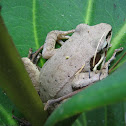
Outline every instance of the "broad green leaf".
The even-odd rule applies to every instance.
[[[75,96],[64,103],[60,105],[61,106],[57,108],[48,119],[46,122],[45,126],[52,126],[59,121],[60,121],[67,118],[80,113],[84,111],[88,111],[98,107],[113,103],[121,101],[126,100],[126,90],[125,92],[126,84],[126,80],[125,76],[126,66],[125,68],[126,63],[124,63],[119,69],[110,75],[110,76],[103,80],[98,82],[95,84],[91,86],[90,86]],[[119,73],[122,73],[120,77],[117,77],[121,74]]]
[[[19,109],[23,114],[29,121],[33,126],[38,126],[43,125],[47,115],[45,111],[43,109],[43,105],[29,77],[27,72],[26,71],[24,66],[18,53],[6,28],[2,19],[1,14],[0,17],[0,62],[0,87],[5,91],[8,96]],[[8,110],[4,110],[4,106],[2,106],[2,102],[1,101],[0,107],[1,111],[3,114],[4,117],[6,113],[6,119],[10,118],[10,117],[9,113],[5,112]]]
[[[86,23],[90,25],[94,25],[102,22],[111,24],[113,28],[113,32],[112,45],[113,45],[109,51],[108,55],[109,59],[115,48],[122,46],[125,48],[124,51],[126,51],[126,31],[125,32],[126,26],[126,22],[125,20],[126,16],[126,12],[125,7],[126,1],[124,0],[105,1],[97,0],[65,0],[61,1],[57,0],[31,0],[24,0],[20,1],[14,0],[7,0],[1,2],[3,7],[2,12],[2,14],[8,29],[21,56],[27,56],[28,51],[31,47],[35,50],[41,46],[44,43],[47,33],[51,31],[52,30],[67,30],[74,29],[78,24],[82,23]],[[121,65],[125,60],[126,62],[126,58],[125,57],[121,62]],[[123,54],[122,52],[117,58],[115,61]],[[43,60],[42,65],[44,62]]]
[[[125,103],[123,101],[122,103],[114,104],[107,106],[97,109],[84,113],[83,112],[77,120],[76,120],[72,126],[108,126],[106,125],[111,126],[124,126],[125,124],[125,110],[124,112],[125,106],[124,107]]]

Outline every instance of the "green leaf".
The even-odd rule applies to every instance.
[[[79,118],[76,120],[72,126],[108,126],[106,125],[111,126],[124,126],[125,124],[125,110],[124,112],[125,106],[125,102],[120,102],[122,103],[114,104],[100,108],[89,111],[81,114]]]
[[[19,118],[21,114],[18,112],[15,106],[15,105],[12,104],[12,103],[7,96],[6,93],[4,93],[0,88],[0,125],[2,126],[11,125],[18,126],[18,125],[17,121],[12,118],[12,111],[14,111],[14,115],[15,113]],[[16,114],[15,112],[16,110]]]
[[[126,51],[126,45],[125,47],[126,41],[126,35],[125,31],[126,27],[126,20],[125,22],[126,15],[125,4],[126,4],[125,0],[105,1],[97,0],[66,0],[62,1],[56,0],[52,1],[52,0],[41,1],[37,0],[24,0],[20,1],[12,0],[1,1],[3,7],[2,12],[3,17],[16,46],[21,56],[27,56],[28,51],[31,47],[35,50],[41,46],[44,43],[47,33],[51,31],[52,30],[67,30],[74,29],[78,24],[82,23],[86,23],[90,25],[94,25],[102,22],[111,24],[113,28],[113,32],[112,45],[113,45],[109,51],[108,55],[108,59],[111,56],[115,48],[120,48],[118,47],[123,46],[125,51]],[[121,64],[126,61],[126,57],[119,63]],[[115,61],[116,62],[123,53],[121,53],[117,58]],[[44,63],[44,59],[42,63],[43,64]]]
[[[125,76],[126,66],[125,68],[126,63],[124,63],[120,68],[105,79],[101,81],[100,81],[95,84],[91,86],[90,86],[75,96],[64,103],[60,105],[61,106],[57,108],[48,119],[46,122],[45,126],[52,126],[59,121],[60,121],[67,118],[80,113],[84,111],[88,111],[94,109],[94,108],[109,104],[121,101],[122,100],[126,100],[126,90],[125,92],[126,84],[126,80]],[[120,74],[121,72],[121,76],[119,77],[118,77]]]
[[[10,37],[2,19],[1,14],[0,16],[0,62],[0,87],[5,91],[8,96],[19,109],[29,121],[33,126],[39,126],[43,124],[46,119],[47,115],[47,114],[43,109],[43,105],[29,77],[28,73],[27,73],[19,55],[12,41],[11,37]],[[2,113],[3,113],[3,116],[7,115],[7,117],[6,119],[10,118],[10,116],[6,111],[2,105],[3,104],[0,104],[0,108]]]

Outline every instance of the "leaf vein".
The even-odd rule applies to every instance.
[[[37,48],[39,48],[38,38],[36,24],[36,0],[33,0],[33,12],[32,10],[33,14],[33,30],[34,36],[36,47]]]
[[[88,0],[88,4],[86,14],[85,23],[89,25],[91,22],[91,17],[93,9],[93,6],[94,0]]]

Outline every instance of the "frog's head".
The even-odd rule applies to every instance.
[[[93,59],[93,64],[94,70],[93,68],[94,71],[98,69],[97,68],[100,64],[103,60],[104,62],[107,52],[107,51],[109,48],[110,46],[111,48],[110,40],[111,42],[112,33],[112,29],[111,25],[103,23],[101,23],[100,25],[99,23],[100,29],[102,29],[104,30],[101,30],[101,34],[102,34],[97,44],[97,45]],[[101,57],[96,65],[96,62],[95,64],[96,58],[96,57],[99,53],[101,56]]]

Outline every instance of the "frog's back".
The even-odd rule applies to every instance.
[[[77,40],[73,37],[66,41],[63,46],[58,50],[57,50],[56,54],[51,57],[44,65],[41,70],[40,77],[40,91],[41,97],[44,102],[48,100],[49,99],[53,98],[57,93],[57,92],[61,90],[65,84],[69,82],[69,81],[74,75],[85,63],[85,61],[89,62],[88,59],[90,58],[85,56],[90,54],[88,54],[89,52],[88,47],[85,49],[84,45],[82,46],[80,42],[82,40],[74,41],[72,40]],[[66,91],[66,95],[69,92],[71,91]],[[89,45],[85,45],[87,46]]]

